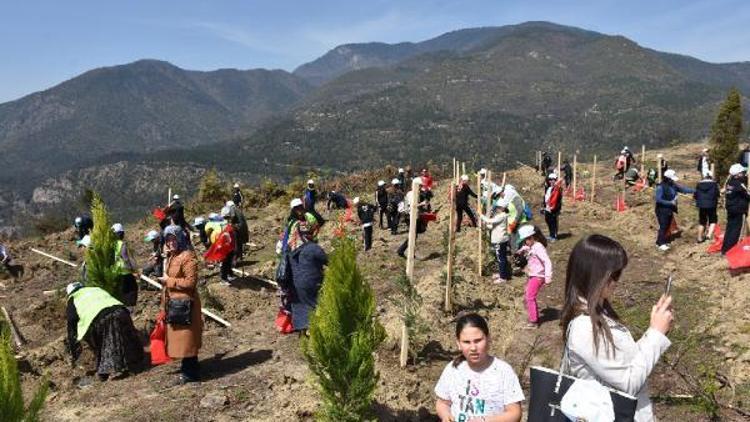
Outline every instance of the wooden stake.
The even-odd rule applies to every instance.
[[[450,208],[449,217],[449,227],[448,250],[447,271],[445,297],[445,303],[444,308],[446,312],[452,312],[452,295],[451,291],[452,287],[455,241],[456,212],[455,205],[456,185],[454,181],[451,181],[449,196],[449,204]]]
[[[591,183],[591,192],[590,199],[591,197],[591,202],[594,203],[595,195],[596,175],[597,161],[597,157],[598,156],[594,155],[593,163],[593,167]]]
[[[645,145],[646,144],[642,145],[642,150],[640,158],[641,163],[640,170],[640,176],[643,177],[644,177],[645,173],[644,174],[645,166],[645,160],[646,162],[645,155]]]
[[[466,174],[466,163],[464,162],[462,162],[462,168],[461,175]]]
[[[575,204],[576,200],[577,190],[577,156],[578,155],[574,154],[573,161],[573,170],[572,181],[573,197],[572,204]]]
[[[1,307],[2,313],[7,322],[8,327],[10,328],[11,334],[17,349],[19,349],[23,346],[25,342],[22,337],[17,330],[15,324],[10,315],[4,306]]]
[[[659,184],[662,183],[662,163],[663,157],[657,157],[657,175],[658,175],[657,179]]]
[[[559,150],[558,155],[558,160],[557,171],[558,177],[561,176],[561,168],[562,154]],[[546,175],[545,176],[546,178]]]
[[[75,263],[57,257],[34,248],[31,248],[31,251],[41,255],[62,263],[72,267],[76,267],[79,266]]]
[[[412,180],[410,206],[410,220],[408,242],[407,257],[406,274],[411,284],[414,284],[414,265],[416,245],[417,206],[419,199],[419,191],[420,185],[417,179]],[[406,366],[408,357],[409,340],[408,335],[408,329],[404,320],[402,323],[402,333],[400,357],[400,365],[402,368]]]
[[[171,186],[168,190],[168,198],[167,205],[169,205],[171,203],[172,199],[172,193]]]
[[[505,188],[504,187],[506,183],[506,172],[503,172],[503,174],[501,186],[501,187]]]
[[[479,174],[477,172],[477,213],[476,217],[477,223],[477,235],[478,239],[477,246],[477,273],[480,278],[482,275],[482,251],[483,241],[481,220],[480,216],[482,215],[482,205],[481,201],[482,197],[481,192],[481,182]]]

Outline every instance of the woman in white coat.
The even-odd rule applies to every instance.
[[[634,340],[628,329],[622,324],[610,303],[613,292],[628,261],[627,253],[619,243],[603,235],[591,235],[578,242],[571,253],[567,268],[564,305],[561,318],[564,339],[567,343],[569,353],[567,362],[563,362],[566,374],[583,379],[594,379],[607,386],[637,397],[636,422],[655,421],[647,387],[647,379],[661,356],[671,344],[666,335],[670,330],[673,317],[671,305],[671,296],[662,296],[652,310],[649,328],[638,341]]]

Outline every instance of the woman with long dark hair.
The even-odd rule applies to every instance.
[[[509,364],[489,354],[491,341],[488,324],[484,318],[474,312],[459,317],[456,323],[456,338],[461,354],[446,366],[435,388],[435,392],[437,396],[436,409],[441,422],[455,421],[478,422],[520,421],[522,414],[521,403],[525,399],[517,376]]]
[[[568,263],[565,290],[565,301],[562,312],[561,321],[563,336],[568,348],[568,359],[563,365],[569,375],[583,379],[594,379],[610,387],[637,397],[636,422],[654,421],[647,385],[647,379],[660,357],[671,344],[666,335],[670,330],[673,317],[671,305],[671,296],[662,296],[651,311],[650,327],[637,342],[621,322],[610,301],[613,293],[628,262],[627,253],[619,243],[605,236],[595,234],[587,237],[578,242],[571,253]]]

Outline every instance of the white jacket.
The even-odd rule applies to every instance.
[[[504,212],[496,212],[493,216],[489,218],[484,215],[480,216],[481,220],[487,224],[490,231],[490,242],[493,244],[497,244],[509,241],[509,236],[507,231],[508,219],[508,213]]]
[[[614,358],[611,351],[608,356],[603,341],[603,335],[599,337],[599,348],[596,354],[594,347],[592,325],[589,315],[579,315],[570,322],[568,340],[569,352],[568,361],[564,363],[565,373],[581,379],[594,379],[607,386],[637,397],[636,422],[648,422],[654,420],[647,384],[647,379],[661,356],[671,344],[670,340],[657,330],[650,328],[646,331],[639,341],[635,341],[627,328],[611,319],[606,318],[612,334],[615,351]]]

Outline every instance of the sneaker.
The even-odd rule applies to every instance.
[[[539,327],[538,323],[536,323],[528,322],[523,328],[523,329],[534,330],[539,328]]]
[[[664,245],[661,245],[657,248],[661,251],[665,251],[664,252],[669,250],[670,248],[670,246],[666,244],[662,244]]]
[[[494,279],[493,282],[495,284],[503,284],[508,282],[508,280],[506,279],[500,278],[496,278],[498,279]]]

